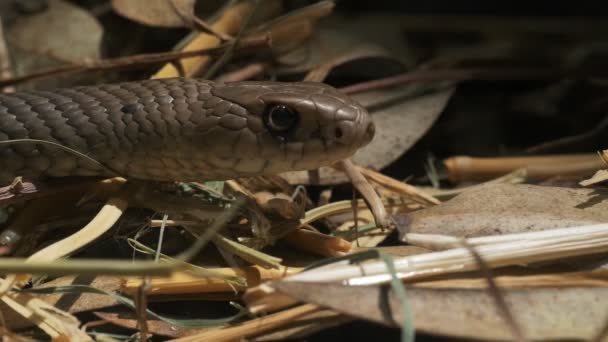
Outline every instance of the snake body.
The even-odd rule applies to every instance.
[[[113,171],[130,178],[160,181],[192,181],[217,180],[296,170],[312,169],[348,157],[371,140],[374,134],[374,126],[365,109],[333,88],[319,83],[242,82],[226,83],[184,78],[174,78],[68,88],[49,91],[37,91],[0,94],[0,141],[32,139],[55,143],[88,156],[98,163],[51,144],[38,143],[0,144],[0,181],[9,182],[19,175],[27,179],[70,176],[110,176]]]

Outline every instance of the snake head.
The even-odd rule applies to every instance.
[[[229,114],[238,118],[227,119],[219,118],[219,122],[226,121],[225,128],[233,128],[234,140],[230,148],[215,151],[217,159],[235,158],[239,161],[233,167],[241,174],[250,174],[275,173],[294,170],[305,170],[317,168],[349,157],[372,140],[374,133],[374,125],[366,109],[353,100],[329,86],[319,83],[308,82],[294,83],[268,82],[236,82],[216,85],[210,90],[214,96],[230,104]],[[232,123],[244,118],[247,126]]]

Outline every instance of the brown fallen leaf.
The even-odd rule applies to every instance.
[[[568,339],[589,339],[596,336],[608,318],[608,288],[568,288],[564,289],[545,288],[531,289],[504,290],[505,299],[526,338],[533,340]],[[513,335],[494,304],[494,300],[486,290],[454,289],[431,289],[410,288],[406,290],[407,300],[412,312],[413,322],[417,331],[453,337],[500,340],[512,339]],[[316,304],[356,317],[396,327],[402,320],[403,314],[399,301],[389,287],[375,286],[348,286],[305,282],[282,281],[271,284],[274,288],[300,301]]]
[[[50,0],[48,8],[37,14],[20,17],[7,33],[9,48],[13,57],[15,76],[22,76],[43,68],[56,66],[67,62],[74,63],[84,63],[88,60],[99,59],[101,54],[100,50],[103,28],[97,19],[85,10],[66,1],[60,0]],[[52,86],[60,85],[64,87],[70,85],[58,79],[48,80]]]
[[[273,19],[254,28],[247,34],[252,36],[259,35],[270,35],[272,42],[272,49],[277,55],[295,48],[306,42],[315,31],[318,20],[331,15],[335,5],[334,1],[328,1],[324,0],[298,9]]]
[[[555,267],[551,270],[557,273],[545,273],[543,268],[543,273],[538,273],[540,269],[524,269],[512,268],[512,273],[507,272],[505,269],[493,271],[495,283],[501,288],[519,289],[532,288],[562,288],[569,287],[573,288],[590,287],[599,287],[608,288],[608,272],[601,269],[589,272],[585,271],[581,272],[560,272],[559,267]],[[483,278],[473,277],[458,277],[426,281],[415,281],[411,285],[422,288],[441,288],[480,289],[487,288],[487,280]],[[518,275],[515,270],[519,271]]]
[[[369,76],[378,77],[387,76],[385,71],[394,72],[403,71],[406,65],[411,65],[413,60],[412,51],[405,42],[398,28],[404,24],[400,17],[388,15],[368,15],[355,17],[336,14],[331,16],[319,24],[314,35],[308,44],[281,56],[281,61],[285,65],[278,70],[282,72],[305,72],[318,65],[325,64],[339,65],[365,58],[384,59],[384,61],[378,61],[384,66],[383,70],[371,68],[360,68],[355,72]],[[378,76],[378,72],[384,72],[383,76]]]
[[[128,1],[116,0],[112,0],[111,4],[114,10],[120,15],[144,25],[163,27],[186,27],[190,26],[188,22],[194,14],[195,0],[132,0]]]
[[[487,184],[464,192],[450,200],[439,205],[400,216],[397,220],[402,239],[407,233],[440,234],[458,237],[470,237],[488,235],[496,235],[578,226],[608,222],[608,192],[596,189],[577,189],[528,185],[496,184]]]
[[[213,293],[242,291],[248,287],[256,286],[263,282],[281,278],[285,276],[299,272],[302,268],[288,267],[284,267],[279,270],[262,268],[257,266],[247,266],[249,267],[231,268],[217,268],[209,269],[210,272],[215,272],[219,276],[202,276],[186,272],[174,272],[170,277],[155,277],[150,279],[146,292],[149,296],[207,293]],[[142,278],[136,278],[135,277],[125,279],[121,286],[121,292],[130,295],[135,295],[142,285]],[[233,282],[229,284],[227,277],[239,277],[245,280],[244,284],[240,285]]]

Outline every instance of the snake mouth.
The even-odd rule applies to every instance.
[[[362,145],[363,146],[365,146],[369,144],[373,139],[375,135],[375,127],[374,123],[370,120],[365,131],[363,141],[364,141]]]

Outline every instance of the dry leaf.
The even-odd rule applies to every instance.
[[[278,54],[282,51],[293,49],[301,45],[304,41],[308,40],[315,30],[319,19],[329,16],[332,12],[335,6],[334,1],[320,1],[311,5],[303,7],[272,20],[252,29],[248,34],[253,35],[261,34],[264,35],[269,35],[272,41],[272,49]]]
[[[103,31],[101,24],[89,13],[83,9],[63,0],[51,0],[47,10],[38,14],[21,17],[8,33],[10,44],[26,52],[66,61],[81,62],[88,58],[97,59],[100,55],[100,44]]]
[[[607,180],[608,180],[608,170],[599,170],[590,178],[580,182],[579,184],[582,186],[588,186],[603,182]]]
[[[127,1],[121,0],[112,0],[112,6],[117,13],[125,17],[144,25],[163,27],[189,27],[189,21],[194,14],[195,0],[131,0]]]
[[[356,164],[381,169],[394,161],[415,144],[428,130],[443,111],[453,93],[453,88],[435,93],[411,99],[407,97],[407,86],[397,87],[396,88],[364,93],[352,96],[371,111],[378,132],[370,144],[356,153],[353,159]]]
[[[589,339],[595,336],[608,318],[608,288],[568,288],[562,289],[544,288],[542,289],[521,289],[504,291],[506,301],[526,338],[534,340],[565,339]],[[430,289],[408,288],[406,292],[408,303],[412,310],[413,322],[418,331],[439,335],[468,338],[502,340],[514,338],[512,332],[497,309],[493,299],[486,290],[454,289]],[[388,287],[374,286],[348,286],[314,283],[303,283],[282,281],[274,283],[273,287],[298,300],[323,306],[360,318],[394,326],[403,320],[399,301]]]
[[[54,67],[68,62],[73,63],[84,63],[88,60],[100,58],[100,48],[103,32],[103,28],[96,18],[81,8],[63,0],[50,0],[48,9],[38,14],[20,17],[8,32],[7,37],[11,51],[15,76],[22,76],[44,68]],[[59,78],[44,80],[45,87],[70,86],[66,79]]]
[[[528,185],[496,184],[487,184],[467,191],[440,205],[414,212],[398,218],[400,232],[403,237],[405,233],[438,234],[466,237],[535,231],[608,222],[608,193],[595,189],[577,189]]]
[[[325,64],[341,58],[343,62],[366,56],[390,58],[399,62],[402,69],[404,65],[411,65],[414,58],[405,42],[399,28],[404,24],[399,16],[384,15],[346,16],[335,14],[320,23],[310,43],[281,57],[281,61],[288,65],[281,71],[298,72],[306,71],[317,65]],[[359,73],[371,73],[375,75],[384,70],[370,69],[358,69]]]

